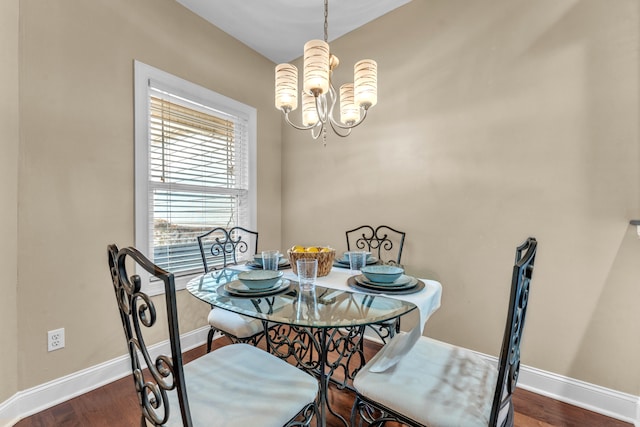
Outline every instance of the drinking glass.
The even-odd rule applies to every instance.
[[[278,266],[280,255],[279,251],[275,250],[268,250],[266,251],[262,251],[262,264],[263,270],[273,270],[278,271]]]
[[[366,261],[369,253],[362,251],[353,251],[348,253],[351,274],[361,274],[360,270],[366,265]]]
[[[296,261],[299,282],[301,290],[310,290],[315,288],[315,283],[317,275],[318,261],[317,259],[300,259]]]

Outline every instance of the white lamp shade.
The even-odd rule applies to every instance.
[[[319,120],[316,104],[316,100],[314,96],[304,93],[302,95],[303,108],[302,106],[302,120],[304,126],[310,126],[316,124]]]
[[[343,124],[348,125],[352,124],[360,120],[360,109],[354,102],[354,83],[348,83],[342,85],[340,88],[340,119]]]
[[[355,103],[356,105],[364,108],[368,108],[377,105],[377,64],[374,60],[366,59],[356,63],[354,67],[354,81]]]
[[[329,88],[329,45],[325,42],[321,40],[310,40],[304,46],[304,76],[303,91],[308,94],[320,95],[327,92]]]
[[[298,106],[298,69],[292,64],[278,64],[275,69],[275,104],[276,108],[291,111],[296,110]]]

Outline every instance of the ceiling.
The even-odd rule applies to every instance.
[[[225,32],[276,63],[288,62],[302,56],[303,44],[312,39],[324,39],[324,1],[317,0],[175,0]],[[409,2],[409,0],[335,0],[329,3],[328,40],[331,41]]]

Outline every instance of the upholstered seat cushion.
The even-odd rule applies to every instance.
[[[411,350],[394,366],[383,372],[372,372],[367,368],[376,362],[375,357],[358,373],[354,381],[354,385],[360,394],[425,425],[437,427],[451,426],[462,427],[488,426],[497,379],[497,367],[484,360],[469,350],[421,336]]]
[[[235,344],[220,348],[184,365],[185,380],[190,408],[194,426],[247,427],[245,426],[281,427],[291,419],[306,405],[314,401],[318,388],[316,379],[282,360],[258,348],[245,344]],[[170,397],[170,407],[173,413],[167,426],[182,426],[176,392],[171,392]]]
[[[233,312],[218,308],[213,308],[208,315],[208,324],[219,330],[233,335],[238,338],[247,338],[263,331],[263,325],[261,321],[257,319],[241,315]]]

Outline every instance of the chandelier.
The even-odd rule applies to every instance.
[[[296,66],[286,63],[277,65],[275,69],[275,106],[283,112],[286,122],[297,130],[311,130],[312,138],[317,139],[322,133],[326,145],[326,130],[329,125],[338,136],[345,137],[349,135],[352,129],[362,123],[366,117],[368,109],[376,105],[377,101],[377,63],[370,59],[359,60],[354,67],[354,82],[340,85],[339,98],[340,121],[333,117],[338,97],[332,81],[333,70],[340,64],[338,58],[329,52],[328,37],[328,0],[324,0],[324,40],[310,40],[304,46],[302,105],[302,125],[295,125],[290,118],[290,113],[298,108],[298,70]]]

